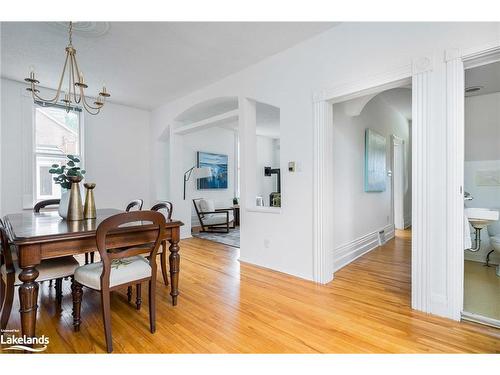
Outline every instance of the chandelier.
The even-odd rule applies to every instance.
[[[85,83],[82,71],[79,69],[76,58],[76,50],[72,44],[72,39],[73,23],[69,22],[69,43],[65,49],[66,55],[62,73],[60,78],[55,97],[51,99],[43,99],[39,94],[40,90],[36,87],[40,83],[35,77],[34,68],[30,68],[29,77],[24,80],[31,85],[25,90],[30,91],[35,102],[41,102],[42,105],[55,105],[60,102],[64,103],[67,111],[71,109],[74,103],[83,107],[90,115],[97,115],[105,104],[106,98],[111,97],[104,85],[92,105],[88,103],[85,94],[85,89],[89,87]],[[64,92],[63,87],[66,75],[67,92]]]

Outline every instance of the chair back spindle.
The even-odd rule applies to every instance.
[[[166,217],[169,221],[171,219],[173,210],[173,204],[170,202],[160,202],[151,207],[151,211],[157,211],[166,210],[167,212]]]
[[[125,210],[126,212],[130,212],[133,208],[137,207],[137,210],[142,210],[143,204],[143,200],[141,199],[137,199],[128,203]]]

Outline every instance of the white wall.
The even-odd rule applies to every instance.
[[[464,156],[466,161],[493,160],[500,160],[500,93],[493,93],[491,94],[465,97],[465,152]]]
[[[404,140],[405,148],[406,171],[411,174],[409,163],[409,127],[408,120],[388,104],[379,95],[370,100],[358,116],[350,116],[346,114],[345,107],[348,103],[335,104],[333,108],[333,157],[334,175],[333,206],[334,255],[335,269],[344,266],[353,259],[368,250],[372,249],[377,239],[377,233],[385,229],[392,236],[392,229],[387,229],[388,225],[393,225],[391,178],[386,176],[386,190],[382,192],[364,192],[365,129],[370,128],[386,138],[386,170],[392,169],[391,162],[391,135],[395,135]],[[411,196],[411,187],[405,191],[405,196]],[[405,205],[405,211],[409,211],[411,217],[411,205]],[[369,243],[365,244],[362,240],[368,236],[372,236],[366,239]]]
[[[466,97],[465,102],[465,155],[464,190],[471,193],[474,199],[465,203],[466,207],[483,207],[495,209],[500,209],[500,186],[480,186],[476,184],[476,172],[481,171],[500,171],[500,93],[495,93],[484,95]],[[487,254],[491,249],[488,233],[492,235],[500,234],[500,222],[488,227],[488,231],[483,230],[481,234],[482,243],[480,251],[473,253],[468,251],[464,252],[465,259],[484,263]],[[499,264],[500,257],[494,252],[490,257],[492,264]]]
[[[98,116],[84,115],[85,133],[85,167],[87,171],[86,180],[97,183],[95,190],[96,204],[98,208],[112,207],[117,208],[124,208],[129,200],[140,198],[144,199],[146,208],[151,204],[150,173],[149,121],[150,117],[149,111],[108,103]],[[30,206],[28,196],[31,192],[30,164],[32,117],[32,99],[25,95],[25,84],[2,78],[2,95],[1,140],[2,160],[1,171],[2,179],[1,200],[3,213],[20,212],[23,208],[23,199],[25,208]]]
[[[446,252],[446,120],[446,72],[444,59],[445,51],[451,48],[473,48],[500,42],[499,23],[343,23],[337,27],[215,83],[176,100],[164,104],[153,112],[151,147],[155,154],[163,152],[165,134],[177,115],[199,102],[218,97],[235,96],[257,100],[280,108],[281,150],[281,167],[284,172],[288,161],[297,161],[298,170],[294,173],[283,172],[282,208],[278,213],[256,212],[243,207],[241,217],[241,260],[267,267],[308,279],[313,279],[313,116],[312,93],[347,82],[358,81],[364,77],[385,73],[399,67],[410,65],[414,58],[432,56],[433,69],[430,79],[431,96],[430,123],[434,132],[427,149],[433,165],[429,182],[431,220],[429,224],[431,278],[431,313],[447,315],[448,293],[446,279],[448,260]],[[189,217],[191,207],[182,207],[182,190],[171,184],[171,196],[179,209],[177,213],[179,218]],[[182,181],[182,172],[172,163],[171,181]],[[164,192],[155,185],[154,199]],[[175,139],[171,139],[171,156],[175,151]],[[164,177],[159,173],[152,177],[163,181]],[[245,204],[245,196],[240,200]]]
[[[183,156],[182,160],[184,172],[197,164],[197,151],[209,152],[219,154],[224,154],[228,156],[228,189],[197,190],[197,184],[196,179],[191,178],[186,187],[186,200],[191,206],[191,225],[196,226],[199,224],[192,202],[192,198],[204,198],[214,200],[216,208],[224,208],[231,207],[234,196],[234,165],[235,159],[234,155],[235,147],[235,130],[218,127],[213,127],[203,130],[194,132],[183,136]]]

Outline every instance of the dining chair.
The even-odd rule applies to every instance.
[[[141,199],[137,199],[128,203],[125,210],[126,212],[130,212],[133,208],[138,207],[137,210],[142,210],[143,204],[143,200]]]
[[[102,261],[81,266],[76,269],[73,282],[73,323],[75,332],[79,332],[81,321],[81,305],[83,290],[83,286],[101,292],[101,303],[107,352],[113,352],[111,325],[110,292],[125,286],[136,285],[137,296],[136,303],[137,310],[141,308],[141,282],[149,281],[149,306],[150,332],[154,333],[156,329],[156,321],[155,317],[156,309],[156,257],[161,241],[164,236],[166,222],[164,217],[161,213],[153,211],[135,211],[117,214],[106,219],[98,226],[96,233],[96,241],[101,260]],[[136,222],[151,222],[156,233],[154,242],[149,242],[125,248],[112,248],[108,246],[107,240],[108,234],[125,224]],[[149,253],[149,258],[145,258],[140,254]]]
[[[1,308],[0,329],[5,329],[9,320],[12,308],[15,287],[21,284],[18,276],[21,272],[18,262],[17,254],[14,247],[9,244],[7,234],[2,223],[0,221],[0,272],[1,276],[0,289],[0,304]],[[42,261],[37,268],[39,275],[36,280],[39,282],[56,279],[56,301],[60,306],[62,299],[62,279],[66,277],[73,276],[75,269],[80,265],[73,256],[66,256]]]
[[[162,275],[165,285],[169,285],[168,275],[167,260],[167,247],[166,240],[163,240],[161,244],[161,249],[159,253],[161,257],[161,263]],[[157,211],[163,213],[167,220],[171,220],[173,209],[173,204],[167,201],[165,202],[161,202],[156,204],[151,207],[151,211]]]
[[[36,203],[33,209],[34,213],[39,213],[41,209],[45,208],[48,206],[59,206],[60,202],[60,199],[50,199],[46,200],[43,200]]]

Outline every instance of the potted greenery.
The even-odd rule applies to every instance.
[[[53,180],[61,186],[61,198],[59,206],[59,215],[66,220],[68,212],[69,196],[70,196],[69,191],[71,188],[72,181],[76,179],[81,180],[86,172],[78,166],[80,159],[73,155],[67,155],[68,160],[66,165],[53,164],[48,172],[53,175],[54,175]]]

